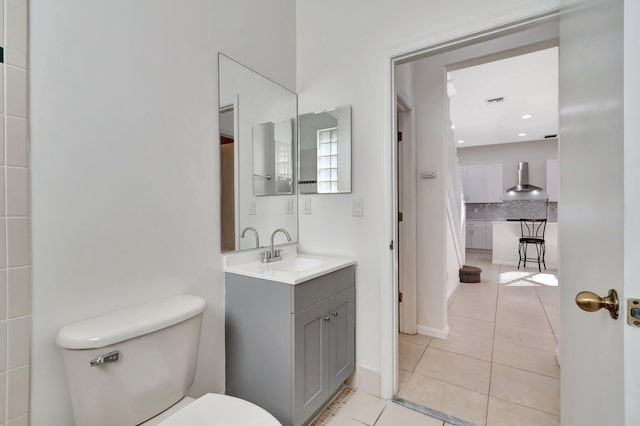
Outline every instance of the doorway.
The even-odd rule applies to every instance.
[[[458,171],[455,137],[449,116],[438,112],[446,95],[446,69],[460,69],[547,49],[557,44],[557,22],[551,20],[540,25],[528,26],[491,40],[414,58],[423,63],[413,71],[415,81],[427,75],[413,102],[424,112],[417,118],[416,151],[417,188],[414,194],[418,208],[418,223],[407,230],[402,211],[408,199],[404,187],[405,152],[401,141],[397,144],[398,266],[399,289],[403,289],[404,256],[406,252],[403,239],[407,235],[417,235],[417,276],[419,300],[417,304],[417,334],[407,333],[399,337],[399,369],[395,392],[401,402],[416,403],[429,413],[449,422],[471,421],[476,424],[487,424],[489,411],[493,413],[493,425],[500,414],[515,412],[542,421],[559,421],[559,372],[555,358],[556,339],[546,312],[553,310],[557,321],[557,288],[547,291],[557,281],[555,273],[538,274],[532,269],[519,272],[517,268],[496,266],[492,261],[490,253],[465,251],[465,216],[464,201],[458,196],[463,177]],[[523,364],[523,357],[517,354],[517,340],[536,337],[541,330],[530,330],[513,311],[516,304],[518,309],[530,309],[536,315],[535,327],[546,327],[544,338],[552,336],[540,354],[543,359],[544,372],[535,360],[529,365]],[[500,381],[513,384],[518,374],[523,375],[522,382],[538,380],[550,389],[551,401],[529,403],[499,389]],[[481,267],[486,278],[477,286],[457,285],[457,268],[465,263]],[[404,300],[399,305],[399,330],[403,332]],[[439,146],[421,147],[425,140],[447,140]],[[477,409],[472,415],[459,407],[476,404]],[[398,129],[403,125],[400,104],[397,117]],[[434,258],[431,266],[425,257],[427,253]],[[441,244],[430,245],[430,236]],[[527,354],[535,352],[540,348],[530,348]],[[466,344],[475,338],[477,345]],[[423,116],[428,108],[430,117]],[[525,327],[510,327],[516,323]],[[402,65],[411,63],[405,58]],[[517,252],[517,239],[513,249]],[[494,349],[499,357],[494,359]],[[432,158],[443,159],[440,163]],[[494,341],[500,333],[502,338]]]

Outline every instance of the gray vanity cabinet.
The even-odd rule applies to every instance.
[[[292,285],[225,273],[226,351],[226,393],[255,403],[269,411],[284,425],[303,425],[310,421],[355,369],[355,267],[351,266],[296,285]]]

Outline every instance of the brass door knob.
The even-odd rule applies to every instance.
[[[578,293],[575,300],[577,305],[583,310],[589,312],[594,312],[604,308],[608,310],[612,319],[617,319],[619,314],[619,303],[617,293],[614,289],[610,289],[608,294],[605,298],[601,297],[595,293],[589,291],[585,291]]]

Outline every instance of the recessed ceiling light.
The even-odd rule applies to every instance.
[[[528,119],[532,118],[532,115],[530,114],[526,114],[521,117],[523,119]]]
[[[527,133],[522,132],[517,135],[521,137],[527,136]]]
[[[455,125],[452,124],[451,127],[451,129],[455,129]]]
[[[459,140],[456,142],[460,144],[464,143],[464,140]]]

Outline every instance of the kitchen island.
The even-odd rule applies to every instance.
[[[493,221],[492,263],[502,265],[517,266],[519,259],[518,250],[519,240],[521,236],[520,221]],[[545,259],[546,265],[548,269],[557,269],[557,236],[558,224],[548,222],[546,226],[545,239],[546,252]],[[537,267],[537,255],[535,245],[531,244],[528,248],[527,255],[527,267]]]

